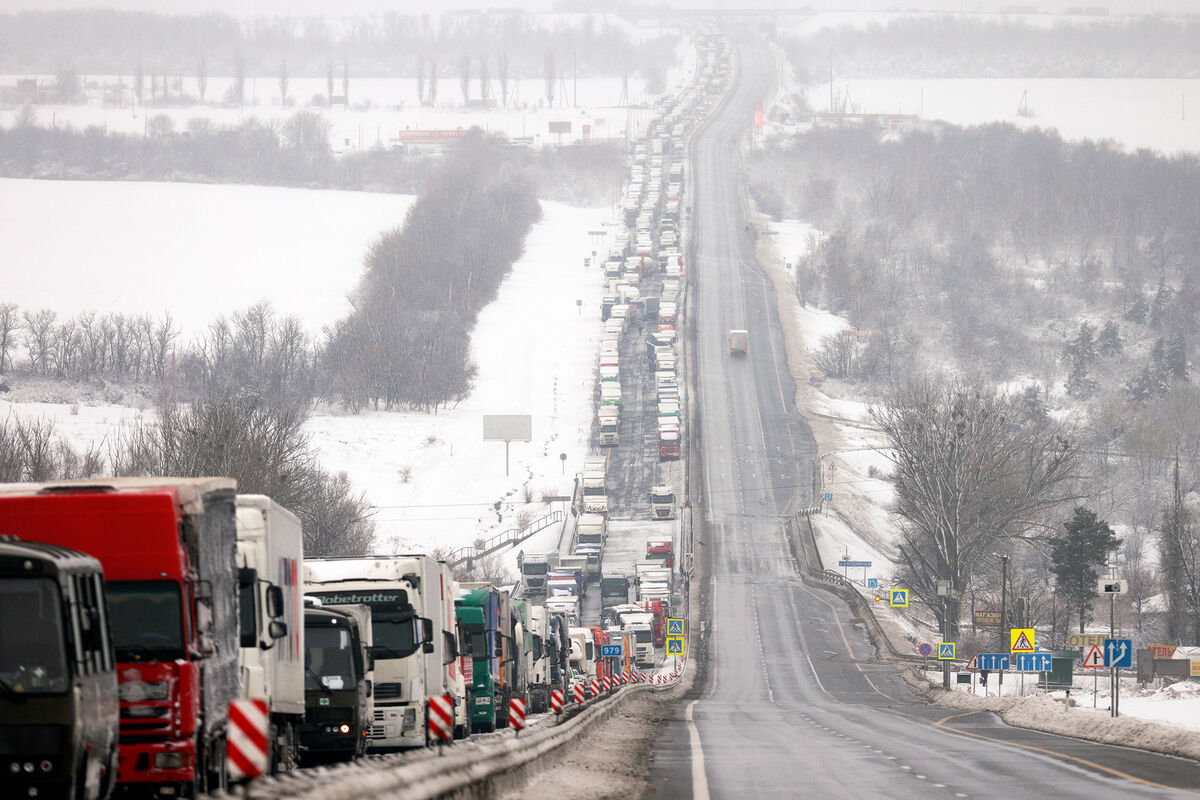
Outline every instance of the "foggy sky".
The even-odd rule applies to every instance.
[[[76,9],[101,7],[129,10],[192,14],[213,9],[238,17],[269,16],[341,16],[379,13],[393,10],[411,14],[433,13],[445,9],[477,9],[521,7],[529,11],[540,12],[552,10],[556,0],[437,0],[436,4],[425,0],[107,0],[0,0],[0,14],[24,10]],[[1196,13],[1200,10],[1195,0],[665,0],[644,5],[665,5],[676,8],[754,7],[759,8],[810,8],[818,10],[890,10],[895,9],[994,13],[1004,5],[1033,5],[1044,13],[1058,13],[1070,7],[1089,6],[1105,6],[1114,14],[1170,13],[1175,14]]]

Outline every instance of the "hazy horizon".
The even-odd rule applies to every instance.
[[[94,0],[0,0],[0,13],[101,8],[129,11],[153,11],[163,13],[193,14],[208,11],[217,11],[237,17],[275,16],[325,16],[338,17],[398,11],[405,14],[421,15],[430,11],[429,4],[397,0],[242,0],[118,0],[100,4]],[[732,3],[727,0],[669,0],[659,4],[674,8],[712,9],[745,6],[778,10],[811,8],[815,11],[885,11],[889,10],[996,13],[1003,7],[1018,5],[1035,7],[1040,13],[1062,13],[1067,9],[1087,6],[1107,8],[1112,15],[1193,14],[1200,12],[1195,0],[791,0],[753,0],[747,3]],[[555,0],[501,0],[495,4],[469,0],[441,0],[437,10],[522,8],[530,12],[555,11]],[[577,9],[598,13],[599,9]]]

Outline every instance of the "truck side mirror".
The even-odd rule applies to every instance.
[[[370,698],[373,694],[373,681],[369,680],[365,680],[366,688],[366,697]]]
[[[432,644],[434,634],[433,631],[433,623],[431,619],[427,618],[420,618],[421,628],[421,638],[423,642]]]
[[[422,651],[427,654],[434,653],[434,643],[431,641],[425,641],[422,645]]]
[[[269,623],[268,630],[269,636],[273,639],[280,639],[286,637],[288,634],[288,628],[287,623],[277,620],[273,620]]]
[[[268,616],[272,618],[278,618],[284,615],[284,599],[282,588],[276,584],[272,584],[267,587],[266,594],[266,611]]]

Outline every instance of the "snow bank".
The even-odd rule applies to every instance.
[[[1137,748],[1195,759],[1200,758],[1200,731],[1131,716],[1109,717],[1107,710],[1097,711],[1082,707],[1068,709],[1065,704],[1046,696],[1015,698],[984,698],[960,692],[948,692],[931,688],[925,693],[928,698],[942,706],[973,711],[996,711],[1007,724],[1096,742]]]

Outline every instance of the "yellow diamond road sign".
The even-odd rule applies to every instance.
[[[1017,629],[1015,628],[1010,630],[1011,644],[1010,651],[1014,653],[1031,653],[1035,651],[1035,629]]]

